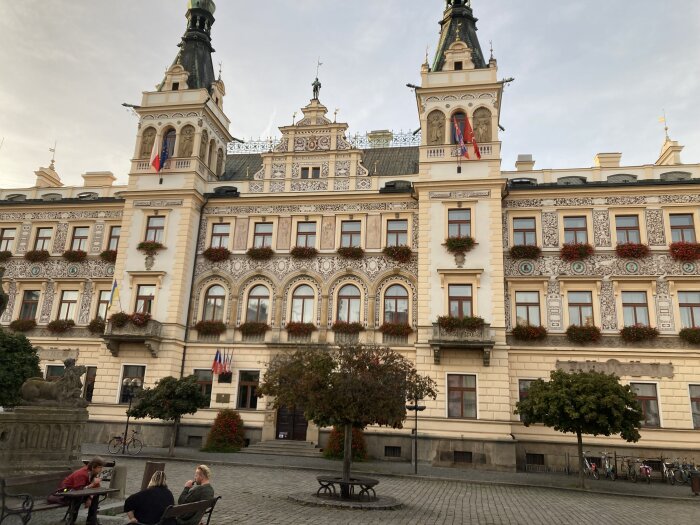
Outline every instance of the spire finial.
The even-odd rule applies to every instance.
[[[490,60],[494,60],[494,55],[493,42],[494,41],[490,40]]]
[[[319,56],[317,63],[316,78],[312,84],[313,92],[313,100],[318,100],[319,98],[320,90],[322,86],[321,82],[319,80],[318,76],[319,72],[319,68],[324,64],[320,62],[320,58]]]
[[[218,65],[219,65],[218,78],[219,82],[221,80],[222,76],[222,62],[220,61]]]
[[[659,122],[664,124],[665,137],[667,141],[670,141],[669,133],[669,129],[667,121],[666,112],[664,108],[663,113],[663,117],[659,117]]]
[[[54,147],[53,148],[49,148],[49,152],[53,153],[52,154],[51,162],[50,165],[49,169],[54,170],[55,170],[55,155],[57,142],[55,140],[54,145]]]

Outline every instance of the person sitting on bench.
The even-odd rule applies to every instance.
[[[172,493],[168,488],[166,482],[166,476],[164,471],[156,471],[153,475],[150,481],[147,489],[136,493],[128,497],[124,504],[124,510],[127,514],[129,519],[129,524],[150,525],[158,524],[166,508],[171,505],[174,505],[174,497]],[[175,519],[167,520],[165,525],[176,525]]]
[[[101,480],[99,476],[103,469],[105,462],[103,458],[96,455],[87,465],[71,474],[64,479],[57,491],[50,495],[46,500],[50,503],[67,503],[61,494],[72,490],[79,490],[87,488],[99,488]],[[99,499],[96,497],[87,497],[85,500],[85,506],[89,508],[86,525],[98,525],[97,514]],[[79,508],[78,506],[74,512],[73,522],[77,521],[77,515]]]
[[[211,471],[209,467],[205,465],[200,465],[195,468],[194,480],[187,481],[183,490],[178,499],[178,504],[182,504],[191,503],[208,500],[214,498],[214,490],[209,481],[211,476]],[[198,525],[205,511],[201,511],[190,515],[177,518],[177,525]]]

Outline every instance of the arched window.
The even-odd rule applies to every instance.
[[[201,136],[200,146],[199,153],[199,157],[203,160],[207,158],[207,147],[209,139],[208,136],[208,132],[205,130],[203,130]]]
[[[466,117],[464,113],[460,111],[453,114],[450,123],[450,127],[451,131],[450,135],[452,144],[458,144],[458,140],[456,135],[455,124],[455,120],[457,125],[461,131],[465,141],[466,141],[466,137],[464,133],[465,129],[465,123]]]
[[[356,286],[348,284],[341,288],[338,295],[337,321],[346,322],[360,322],[361,297],[359,289]]]
[[[250,292],[248,298],[247,307],[246,322],[254,322],[267,323],[270,301],[268,289],[265,286],[257,285]]]
[[[226,295],[225,289],[220,285],[212,285],[206,292],[204,302],[203,320],[210,321],[223,321],[224,307]]]
[[[292,298],[291,322],[308,323],[313,323],[314,290],[308,285],[301,285],[294,290]]]
[[[408,308],[409,304],[407,291],[403,286],[397,285],[392,285],[387,290],[384,297],[384,323],[397,323],[408,324]]]
[[[210,142],[207,162],[207,166],[208,166],[210,170],[214,171],[214,164],[213,166],[214,157],[216,150],[216,144],[213,138]]]
[[[175,144],[177,135],[175,129],[171,129],[164,135],[163,142],[163,146],[164,145],[163,149],[167,148],[168,158],[172,158],[175,153]]]

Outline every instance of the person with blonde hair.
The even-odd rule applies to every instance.
[[[129,524],[151,525],[158,524],[167,506],[174,505],[174,496],[167,486],[165,471],[156,471],[152,476],[148,486],[145,490],[136,493],[127,498],[124,504],[124,509],[129,519]],[[168,521],[167,525],[175,525],[175,519]]]
[[[195,470],[194,479],[186,482],[183,490],[178,499],[178,504],[183,504],[209,500],[214,498],[214,490],[210,483],[211,471],[209,467],[205,465],[198,465]],[[188,515],[178,517],[176,521],[177,525],[198,525],[205,511],[201,511]]]

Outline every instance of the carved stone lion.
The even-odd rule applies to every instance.
[[[64,362],[65,368],[64,375],[57,381],[50,382],[40,378],[31,378],[24,382],[21,388],[22,405],[53,406],[71,408],[85,408],[89,403],[82,396],[82,384],[81,377],[86,371],[86,367],[82,366],[75,367],[75,359],[68,359]]]

